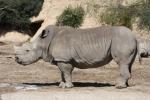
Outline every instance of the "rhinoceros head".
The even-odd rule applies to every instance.
[[[52,26],[50,26],[46,27],[40,34],[37,35],[36,33],[36,37],[37,38],[33,37],[35,39],[28,42],[22,43],[24,44],[17,46],[19,45],[15,45],[14,47],[15,55],[15,61],[19,63],[19,64],[26,65],[33,63],[39,60],[40,59],[42,59],[46,61],[51,61],[52,58],[50,54],[49,55],[49,50],[52,39],[54,35],[54,30]]]

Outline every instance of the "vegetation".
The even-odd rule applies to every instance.
[[[30,24],[31,23],[29,19],[30,17],[38,15],[38,14],[42,7],[43,1],[44,0],[0,0],[0,26],[9,26],[14,29],[21,30],[28,29]]]
[[[65,8],[61,15],[57,17],[57,20],[56,25],[59,26],[70,26],[76,28],[80,27],[83,22],[84,17],[85,13],[84,9],[80,6],[78,6],[74,8],[71,6],[67,6],[69,7]]]
[[[131,28],[132,24],[132,16],[133,18],[132,14],[128,8],[124,6],[120,5],[116,7],[108,7],[105,11],[104,13],[103,11],[99,17],[99,21],[106,24],[113,25],[121,25],[126,26],[130,28]]]
[[[137,18],[138,20],[137,24],[139,28],[144,29],[150,30],[150,0],[138,0],[138,1],[130,5],[126,6],[125,6],[121,4],[115,5],[111,5],[103,6],[103,7],[97,4],[93,4],[89,6],[93,6],[89,9],[95,9],[91,11],[93,13],[89,12],[97,18],[100,23],[111,25],[121,25],[126,26],[130,28],[132,28],[132,24],[134,23]],[[102,9],[104,10],[101,10]],[[100,11],[102,12],[99,12]]]
[[[139,19],[139,21],[138,26],[143,29],[143,28],[146,29],[150,30],[150,0],[141,0],[134,5],[133,6],[135,13],[135,17],[136,15]]]

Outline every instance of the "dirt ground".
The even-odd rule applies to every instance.
[[[21,91],[61,91],[65,92],[72,91],[91,91],[104,90],[108,91],[125,92],[125,93],[130,92],[135,92],[133,93],[139,92],[146,93],[150,93],[150,66],[149,68],[150,63],[150,59],[147,58],[143,59],[142,65],[139,64],[138,60],[136,60],[133,66],[132,71],[132,77],[129,82],[130,86],[126,89],[116,89],[114,85],[116,84],[116,80],[118,75],[119,74],[117,65],[112,61],[111,63],[105,66],[97,68],[91,69],[75,69],[73,72],[73,80],[75,87],[70,89],[62,89],[58,88],[58,83],[60,80],[60,74],[58,69],[57,66],[51,65],[41,60],[36,63],[27,66],[23,66],[16,63],[14,59],[13,47],[13,43],[6,43],[0,42],[0,94],[16,92]]]
[[[109,64],[105,66],[97,68],[91,69],[79,69],[75,68],[73,72],[73,82],[76,87],[69,89],[65,89],[57,88],[60,80],[60,74],[59,69],[55,66],[45,62],[41,60],[36,63],[27,66],[23,66],[16,63],[14,59],[13,44],[12,42],[18,42],[27,40],[30,37],[19,34],[15,33],[17,32],[12,32],[3,37],[4,36],[0,37],[0,41],[8,41],[6,42],[0,42],[0,95],[6,95],[12,98],[11,95],[14,95],[13,93],[17,93],[15,95],[17,99],[6,99],[9,100],[66,100],[70,99],[64,94],[70,94],[75,98],[72,100],[97,100],[98,96],[102,98],[101,100],[150,100],[145,95],[150,94],[150,58],[144,58],[141,66],[137,59],[133,65],[132,72],[132,77],[129,81],[130,88],[122,89],[115,89],[116,80],[118,76],[119,72],[118,66],[113,61]],[[45,24],[42,25],[45,26],[48,24],[54,24],[56,20],[56,16],[59,15],[66,5],[71,4],[77,4],[77,2],[86,1],[84,0],[45,0],[45,5],[46,5],[44,9],[41,13],[39,19],[42,19],[47,16],[47,19],[45,19]],[[82,26],[82,28],[93,27],[97,26],[97,22],[91,17],[87,16],[87,17]],[[56,99],[52,99],[53,94],[59,95]],[[49,95],[51,99],[43,99],[44,95],[46,98],[46,95]],[[33,99],[33,97],[39,95],[38,99]],[[138,98],[136,99],[132,99],[131,96]],[[118,95],[119,96],[123,98],[124,99],[119,99]],[[140,99],[144,97],[144,95],[147,99]],[[78,98],[83,95],[82,99]],[[140,32],[145,35],[144,32]],[[32,99],[28,99],[29,96]],[[84,99],[85,96],[88,99]],[[19,95],[24,95],[23,97]],[[128,0],[131,1],[133,0]],[[139,32],[134,32],[137,33]],[[149,38],[149,33],[148,36]],[[0,99],[1,100],[1,96]]]

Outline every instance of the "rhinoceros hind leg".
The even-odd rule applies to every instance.
[[[58,62],[58,66],[61,72],[61,81],[59,85],[59,87],[64,88],[72,88],[73,87],[72,80],[72,72],[74,68],[71,64],[64,62]]]
[[[131,76],[131,68],[133,63],[135,59],[136,54],[136,50],[130,54],[127,55],[129,56],[123,55],[116,56],[118,55],[113,56],[115,61],[116,61],[119,66],[119,72],[120,72],[118,80],[116,87],[116,88],[120,89],[125,88],[128,86],[128,81]]]
[[[120,74],[118,80],[118,84],[117,82],[116,88],[120,89],[125,88],[128,86],[128,80],[131,76],[131,74],[129,70],[129,65],[122,64],[118,67],[120,67]]]

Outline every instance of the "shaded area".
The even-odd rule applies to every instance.
[[[73,82],[75,88],[76,87],[107,87],[116,86],[108,83],[98,83],[94,82],[96,83],[88,82]],[[59,82],[54,82],[56,83],[24,83],[22,84],[29,85],[35,85],[40,87],[49,86],[58,86],[59,84]]]
[[[20,32],[24,34],[27,34],[32,37],[33,35],[34,37],[34,35],[41,26],[44,21],[45,20],[37,20],[39,21],[31,22],[30,26],[29,24],[29,29],[25,30],[16,30],[11,27],[12,26],[6,25],[1,25],[0,23],[0,36],[2,36],[6,34],[7,32],[16,31]],[[1,42],[0,44],[1,46]]]
[[[139,55],[143,58],[149,58],[149,56],[148,52],[144,52]]]
[[[44,0],[0,0],[0,36],[5,35],[7,32],[16,31],[20,32],[24,34],[28,34],[29,36],[33,36],[34,33],[35,35],[36,30],[41,26],[38,25],[38,28],[36,28],[34,32],[33,33],[33,29],[32,27],[37,27],[37,24],[33,26],[34,22],[33,22],[29,19],[32,18],[34,16],[38,16],[38,15],[42,8]]]
[[[42,8],[43,2],[45,1],[41,0],[0,0],[0,24],[1,26],[5,26],[9,28],[11,28],[18,31],[24,31],[28,30],[31,23],[30,18],[34,16],[37,16],[41,10]]]
[[[0,41],[0,46],[5,45],[7,44],[5,43]]]
[[[94,82],[96,83],[86,82],[74,82],[74,86],[77,87],[107,87],[116,86],[108,83],[98,83]]]
[[[31,36],[35,36],[34,35],[41,26],[44,21],[45,20],[37,20],[39,21],[32,22],[30,26],[30,31],[32,31],[28,34]]]

